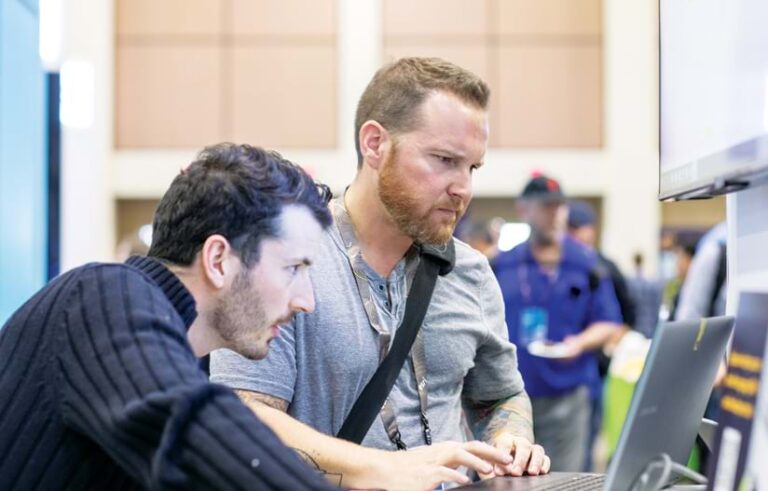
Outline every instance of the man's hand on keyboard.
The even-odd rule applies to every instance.
[[[494,439],[493,445],[497,448],[513,456],[513,460],[510,464],[494,466],[494,472],[487,474],[480,474],[481,479],[486,479],[502,475],[520,476],[524,474],[533,475],[545,474],[549,472],[551,463],[542,446],[533,444],[526,438],[512,435],[511,433],[503,432]]]

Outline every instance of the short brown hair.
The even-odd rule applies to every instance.
[[[362,165],[363,159],[359,141],[359,133],[362,126],[366,121],[375,120],[389,131],[395,133],[411,131],[417,124],[417,111],[430,92],[437,90],[449,92],[466,102],[483,110],[487,108],[490,90],[485,82],[475,74],[454,64],[439,58],[424,58],[413,57],[400,59],[379,69],[363,93],[358,104],[355,121],[355,143],[358,159],[358,170]]]

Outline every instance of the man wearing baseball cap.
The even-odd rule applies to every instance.
[[[568,212],[565,196],[559,183],[548,176],[539,175],[532,178],[524,188],[517,204],[518,215],[529,224],[531,231],[530,239],[511,250],[498,255],[493,266],[503,293],[510,340],[518,346],[519,367],[532,401],[536,442],[545,447],[551,458],[553,471],[582,471],[586,457],[590,414],[589,388],[598,380],[596,353],[622,321],[611,281],[598,266],[598,258],[595,252],[566,235]]]

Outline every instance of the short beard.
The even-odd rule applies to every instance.
[[[555,233],[549,234],[532,232],[531,237],[532,242],[536,245],[541,246],[550,246],[558,243],[559,234]]]
[[[212,325],[228,349],[232,350],[249,359],[256,360],[264,358],[267,354],[267,350],[258,343],[248,343],[247,340],[252,340],[255,336],[248,336],[248,332],[252,329],[263,330],[268,328],[266,318],[261,299],[252,287],[250,278],[246,269],[243,269],[234,280],[230,290],[231,294],[226,296],[218,301],[212,312]]]
[[[457,222],[463,213],[463,206],[461,201],[453,200],[450,206],[457,211],[456,218],[451,224],[437,227],[429,223],[430,208],[426,216],[414,216],[414,210],[418,209],[419,202],[414,189],[407,184],[407,178],[403,176],[396,160],[397,154],[397,146],[393,144],[392,149],[381,170],[379,181],[379,198],[388,213],[401,232],[409,237],[416,243],[441,245],[446,243],[451,239]]]

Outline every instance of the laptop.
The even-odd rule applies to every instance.
[[[724,357],[734,322],[733,317],[712,317],[699,320],[662,323],[656,331],[640,378],[636,387],[617,447],[606,474],[555,472],[543,476],[499,477],[476,483],[457,489],[511,491],[554,490],[592,490],[629,491],[635,478],[644,468],[649,461],[663,453],[668,454],[674,462],[685,464],[694,444],[718,368]]]

